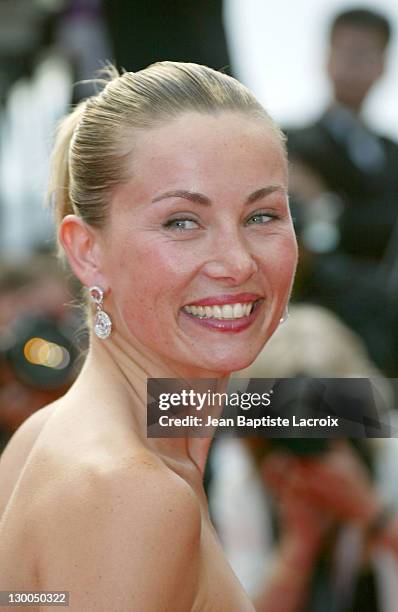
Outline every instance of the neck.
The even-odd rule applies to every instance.
[[[142,444],[160,456],[174,462],[195,467],[203,475],[209,450],[213,436],[204,437],[164,438],[147,438],[147,378],[175,378],[189,380],[190,388],[195,389],[195,379],[208,379],[209,385],[205,387],[214,392],[226,391],[229,375],[182,368],[161,362],[155,357],[138,351],[117,334],[112,334],[112,338],[102,341],[95,337],[91,338],[89,351],[83,368],[77,382],[83,383],[87,388],[95,389],[96,396],[106,399],[107,403],[119,407],[131,416],[135,432]],[[208,413],[214,413],[215,408],[208,408]],[[196,380],[198,387],[201,380]]]
[[[335,98],[331,106],[335,106],[344,108],[350,111],[354,116],[359,117],[361,114],[362,108],[363,106],[362,101],[357,103],[345,101],[342,101],[336,98]]]

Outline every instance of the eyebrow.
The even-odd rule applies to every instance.
[[[151,202],[154,203],[164,199],[174,197],[186,199],[198,204],[209,206],[211,205],[211,200],[206,196],[200,193],[187,190],[172,190],[161,194],[155,197]],[[277,191],[284,193],[285,189],[279,185],[271,185],[260,189],[259,189],[250,194],[246,200],[246,204],[249,204],[261,199]]]

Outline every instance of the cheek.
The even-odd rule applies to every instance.
[[[119,273],[123,274],[126,269],[134,270],[134,276],[141,279],[153,275],[160,278],[166,273],[171,274],[177,273],[193,265],[192,249],[188,248],[184,242],[180,243],[166,237],[150,232],[146,232],[141,236],[135,236],[125,241],[114,257]]]
[[[194,259],[187,249],[176,248],[176,244],[171,241],[156,240],[151,236],[122,242],[124,248],[116,248],[113,254],[112,278],[116,279],[114,290],[123,318],[130,329],[139,331],[144,329],[161,327],[161,321],[166,317],[170,317],[179,306],[176,295],[181,296],[181,292],[195,269],[195,263]]]
[[[293,231],[285,235],[279,236],[269,243],[263,253],[262,258],[262,266],[271,284],[274,291],[283,293],[291,288],[293,282],[297,264],[298,254],[297,244],[294,232]]]

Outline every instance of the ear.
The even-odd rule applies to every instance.
[[[59,229],[59,239],[65,252],[73,272],[83,285],[87,287],[98,285],[104,290],[108,289],[106,280],[102,273],[101,260],[101,247],[98,232],[87,224],[77,215],[71,214],[64,217]]]

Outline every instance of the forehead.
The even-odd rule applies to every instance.
[[[166,188],[186,188],[216,191],[229,185],[231,189],[248,186],[275,181],[286,184],[287,165],[279,136],[266,120],[248,117],[242,114],[229,112],[216,115],[203,115],[196,113],[189,113],[159,126],[142,132],[135,138],[133,155],[131,159],[131,184],[145,196],[145,192],[153,194]]]
[[[352,24],[345,24],[337,25],[332,35],[331,41],[332,47],[338,47],[342,46],[347,47],[359,47],[370,48],[380,53],[384,53],[385,41],[383,33],[376,28]]]

